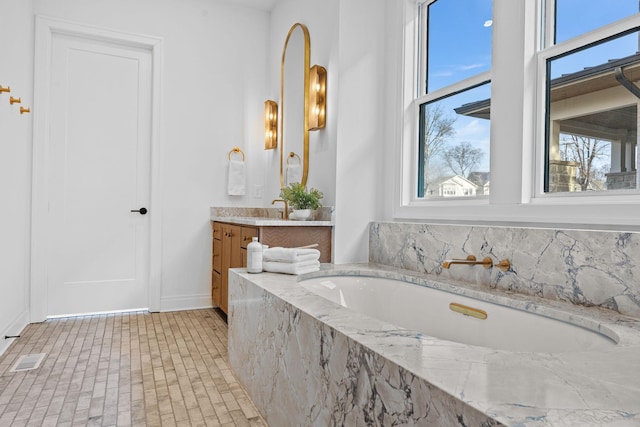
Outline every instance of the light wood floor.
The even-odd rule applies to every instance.
[[[267,426],[234,376],[227,361],[227,325],[213,309],[163,313],[134,313],[90,316],[59,319],[29,325],[0,358],[0,426]],[[20,355],[46,352],[46,357],[39,368],[30,371],[9,372]]]

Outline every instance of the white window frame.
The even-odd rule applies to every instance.
[[[553,16],[550,12],[547,16],[545,38],[541,41],[548,46],[541,48],[537,56],[538,81],[538,105],[544,106],[546,102],[546,65],[548,60],[574,50],[597,42],[637,27],[640,29],[640,13],[553,45]],[[640,201],[640,189],[632,190],[610,190],[598,192],[571,192],[544,193],[544,180],[546,156],[544,142],[545,136],[545,113],[544,108],[539,108],[537,112],[537,120],[540,137],[538,139],[536,154],[536,167],[535,196],[531,202],[538,204],[565,204],[569,203],[582,204],[605,203],[625,203],[633,200]],[[546,10],[553,10],[554,0],[544,0]]]
[[[413,12],[418,16],[415,29],[417,41],[414,54],[417,67],[414,99],[413,104],[416,135],[413,150],[413,159],[420,159],[418,141],[420,106],[463,91],[469,90],[486,83],[490,84],[491,76],[491,71],[489,70],[459,81],[455,83],[435,90],[431,92],[426,92],[427,56],[424,52],[427,40],[427,35],[422,26],[427,16],[427,6],[439,0],[421,0],[416,3],[417,12]],[[452,205],[458,201],[466,203],[474,201],[481,204],[488,204],[488,196],[460,196],[444,198],[440,197],[432,198],[426,197],[418,198],[418,164],[415,160],[412,169],[411,194],[410,203],[414,206],[428,206],[434,203],[445,202]]]
[[[493,50],[490,76],[492,105],[490,161],[491,165],[491,191],[488,198],[434,200],[417,198],[417,141],[419,106],[418,59],[417,51],[419,31],[418,7],[422,0],[400,0],[390,8],[393,32],[388,40],[387,94],[388,122],[386,152],[394,161],[389,189],[393,202],[389,212],[393,219],[438,223],[462,223],[594,229],[640,230],[640,195],[589,195],[543,194],[542,189],[544,162],[544,114],[539,106],[544,105],[545,79],[543,72],[546,58],[577,47],[578,40],[572,39],[541,51],[546,36],[542,32],[543,9],[550,0],[528,0],[524,2],[509,0],[493,0]],[[634,16],[581,36],[597,39],[598,35],[629,25],[629,20],[640,23],[640,16]],[[438,97],[437,90],[429,96]]]

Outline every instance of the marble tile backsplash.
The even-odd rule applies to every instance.
[[[459,281],[475,283],[505,290],[557,300],[568,301],[578,305],[603,307],[640,319],[640,233],[631,232],[549,229],[384,222],[375,222],[370,225],[369,262],[430,274]],[[450,269],[443,269],[442,264],[445,259],[459,258],[463,259],[472,254],[479,259],[489,256],[495,263],[507,258],[511,263],[510,270],[503,272],[496,268],[485,269],[481,266],[452,265]]]

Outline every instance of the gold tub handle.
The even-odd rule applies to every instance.
[[[486,311],[461,304],[457,303],[450,303],[449,306],[450,310],[469,316],[477,318],[482,320],[486,320],[488,316]]]

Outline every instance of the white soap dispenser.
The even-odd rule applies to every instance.
[[[261,273],[263,268],[263,248],[262,244],[258,242],[258,237],[252,237],[252,242],[247,245],[247,269],[248,273]]]

